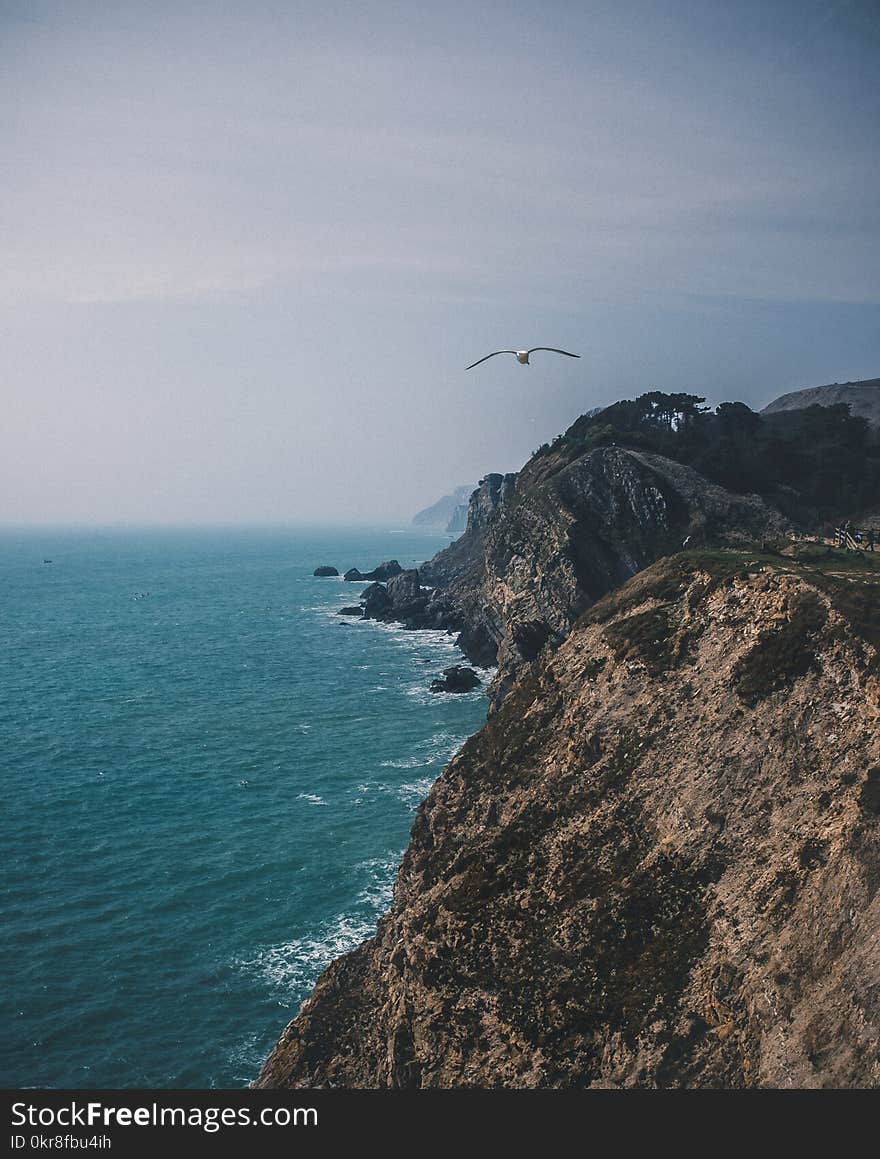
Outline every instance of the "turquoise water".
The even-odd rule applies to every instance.
[[[448,540],[418,532],[234,530],[0,532],[0,759],[4,807],[2,1081],[4,1086],[137,1087],[229,1087],[246,1085],[328,961],[370,935],[385,909],[415,808],[449,757],[486,716],[483,695],[436,697],[426,691],[432,676],[459,657],[449,636],[348,621],[334,614],[363,587],[310,575],[317,564],[367,569],[392,556],[406,566],[429,557]]]

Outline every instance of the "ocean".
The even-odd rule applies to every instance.
[[[0,530],[0,764],[3,798],[2,1082],[5,1087],[245,1087],[327,963],[371,935],[389,900],[415,809],[447,761],[485,719],[485,695],[432,695],[427,686],[443,667],[462,659],[449,635],[348,620],[335,614],[365,586],[311,575],[318,564],[369,569],[388,557],[414,567],[447,543],[449,538],[416,531],[218,528],[159,530]]]

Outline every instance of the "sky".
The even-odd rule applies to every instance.
[[[584,411],[653,388],[761,405],[790,389],[880,376],[880,0],[612,0],[512,2],[188,2],[0,0],[0,523],[403,523],[442,494],[489,472],[514,470]],[[494,349],[539,345],[577,351],[580,361],[539,353],[527,368],[505,355],[466,372],[465,366]]]

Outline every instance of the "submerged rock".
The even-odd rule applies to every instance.
[[[343,616],[362,617],[363,613],[363,608],[359,605],[357,606],[347,606],[338,610],[337,615]]]
[[[312,576],[319,577],[338,577],[339,573],[335,567],[328,565],[322,565],[315,569]]]

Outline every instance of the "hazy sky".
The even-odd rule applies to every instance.
[[[654,387],[762,404],[788,389],[880,375],[880,0],[481,2],[223,3],[0,1],[0,522],[366,521],[394,525],[457,484],[513,468],[588,408]],[[467,363],[498,347],[556,345],[582,353],[580,362],[545,354],[524,368],[508,355],[465,373]]]

